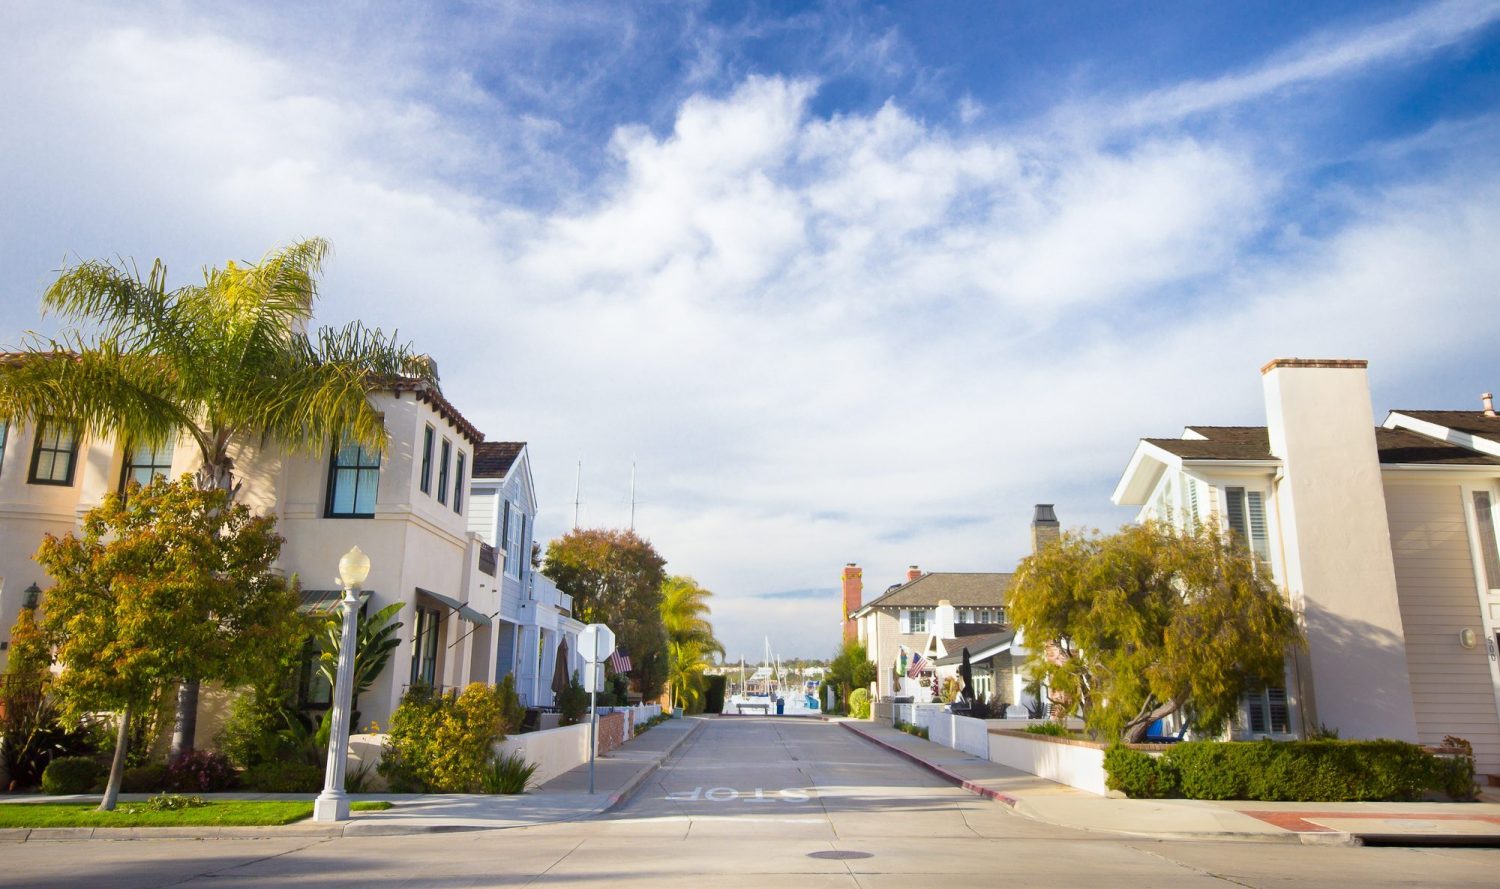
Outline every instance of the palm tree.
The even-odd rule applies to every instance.
[[[714,638],[712,626],[707,617],[712,611],[707,601],[713,594],[690,577],[673,575],[663,583],[660,612],[667,637],[669,706],[691,705],[701,692],[700,679],[714,652],[723,655],[725,648]]]
[[[330,246],[322,239],[308,239],[269,253],[259,262],[205,270],[203,283],[167,290],[165,265],[158,258],[144,279],[133,263],[90,261],[64,269],[43,296],[42,310],[63,317],[71,325],[55,339],[29,333],[25,351],[0,358],[0,417],[35,426],[45,421],[72,424],[76,434],[108,436],[153,446],[190,438],[199,455],[198,486],[238,493],[233,454],[237,446],[272,439],[290,452],[319,453],[341,438],[383,452],[388,438],[380,415],[366,397],[369,390],[394,377],[414,377],[436,385],[431,362],[380,331],[357,323],[307,334],[317,295],[317,279]],[[195,677],[182,677],[172,747],[173,759],[194,749],[198,685]]]

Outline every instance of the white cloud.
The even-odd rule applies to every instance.
[[[557,118],[511,112],[461,69],[377,75],[341,56],[315,67],[199,23],[173,28],[73,25],[0,39],[0,124],[0,161],[0,198],[17,210],[0,222],[8,289],[0,340],[31,323],[32,297],[62,254],[166,256],[184,270],[316,232],[337,246],[325,289],[324,317],[396,326],[438,357],[450,397],[491,436],[531,440],[547,535],[571,524],[575,459],[584,459],[584,524],[623,524],[631,457],[640,467],[639,525],[679,569],[719,591],[715,609],[731,651],[755,652],[766,633],[785,655],[826,653],[837,637],[838,601],[756,600],[760,592],[834,585],[844,561],[861,561],[872,596],[914,562],[930,569],[1006,570],[1024,550],[1031,503],[1055,501],[1064,522],[1112,525],[1129,517],[1106,500],[1137,436],[1172,433],[1188,422],[1254,422],[1259,415],[1259,364],[1288,353],[1369,357],[1379,390],[1431,400],[1454,355],[1475,355],[1496,332],[1486,310],[1497,274],[1500,180],[1487,162],[1453,162],[1389,183],[1289,194],[1298,161],[1254,131],[1191,133],[1172,128],[1174,119],[1444,45],[1491,17],[1489,7],[1445,5],[1345,39],[1297,48],[1250,73],[1176,88],[1122,104],[1147,131],[1095,140],[1086,128],[994,128],[973,99],[961,107],[959,130],[934,126],[895,99],[869,114],[814,115],[815,81],[751,76],[726,93],[692,93],[667,128],[632,122],[615,130],[601,176],[545,205],[524,200],[528,176],[578,166],[543,149],[564,128]],[[1336,204],[1338,221],[1302,229],[1293,208],[1308,200]],[[1486,159],[1494,123],[1469,128],[1464,150]],[[375,46],[372,58],[409,60],[419,49]],[[701,65],[718,67],[721,34],[703,45]],[[882,69],[896,63],[889,43],[868,50]],[[1437,137],[1416,141],[1424,153],[1446,150]],[[497,117],[478,128],[475,108]]]

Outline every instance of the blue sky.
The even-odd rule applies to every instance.
[[[492,438],[531,441],[546,536],[570,524],[575,462],[582,459],[586,523],[623,524],[632,458],[640,476],[639,524],[672,563],[716,590],[719,627],[732,652],[756,655],[767,633],[786,656],[827,654],[837,629],[836,579],[845,561],[861,562],[872,592],[900,579],[909,563],[933,570],[1007,570],[1024,551],[1031,504],[1054,501],[1065,525],[1114,526],[1130,517],[1107,500],[1137,438],[1200,423],[1260,422],[1259,365],[1278,355],[1369,358],[1374,407],[1466,407],[1496,385],[1494,304],[1500,273],[1500,3],[1114,4],[467,3],[463,4],[14,3],[0,16],[0,344],[37,325],[36,298],[66,257],[164,257],[178,277],[315,233],[335,243],[320,314],[330,324],[356,316],[406,335],[438,358],[449,397]]]

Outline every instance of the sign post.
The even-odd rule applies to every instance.
[[[590,696],[589,794],[595,794],[595,759],[597,748],[597,694],[603,682],[603,664],[615,648],[615,637],[613,631],[603,624],[589,624],[578,635],[578,648],[586,664],[585,684]]]

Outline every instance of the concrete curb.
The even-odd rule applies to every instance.
[[[1246,842],[1274,844],[1356,846],[1363,844],[1359,838],[1347,833],[1330,831],[1313,833],[1289,832],[1282,834],[1252,834],[1232,832],[1192,832],[1146,833],[1118,830],[1103,831],[1092,828],[1082,828],[1047,818],[1034,811],[1023,799],[972,782],[946,769],[872,735],[847,722],[840,722],[844,727],[867,741],[905,758],[959,787],[974,794],[1000,803],[1029,819],[1059,827],[1090,832],[1105,832],[1116,835],[1152,840]]]
[[[684,744],[701,730],[706,723],[705,719],[695,719],[695,725],[670,745],[655,762],[640,771],[626,782],[624,786],[610,796],[606,804],[596,815],[605,814],[625,803],[632,797],[651,775]]]

